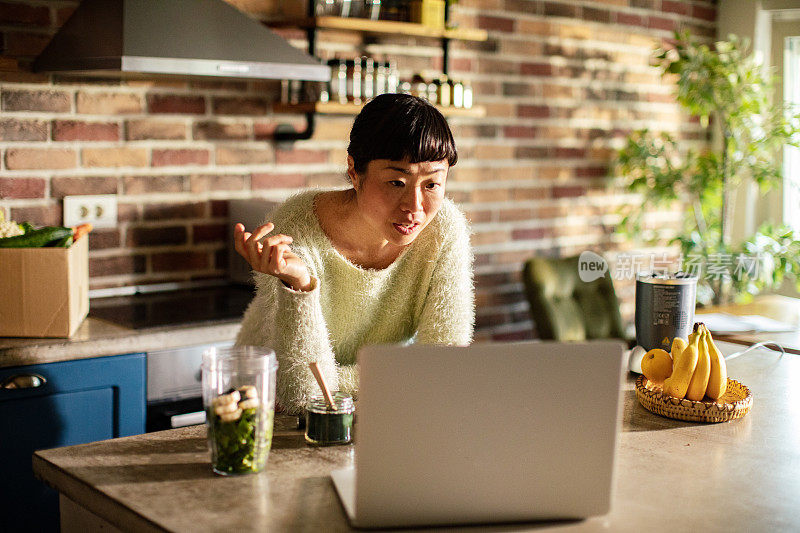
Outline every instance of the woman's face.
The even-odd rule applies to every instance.
[[[381,240],[399,246],[405,246],[413,242],[419,234],[436,215],[444,198],[445,184],[449,167],[447,160],[415,163],[382,159],[370,161],[364,174],[357,174],[354,169],[352,157],[348,157],[348,171],[355,188],[358,208],[365,221],[368,230]]]

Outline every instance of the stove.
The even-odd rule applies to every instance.
[[[230,285],[207,287],[97,298],[91,299],[89,316],[105,320],[132,329],[141,329],[180,325],[192,325],[236,319],[240,319],[253,297],[255,289],[250,285]]]

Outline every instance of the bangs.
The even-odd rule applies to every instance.
[[[401,94],[385,94],[374,99],[364,107],[355,120],[351,134],[348,154],[354,158],[356,171],[364,172],[369,161],[383,159],[398,161],[407,159],[411,163],[446,160],[451,167],[455,165],[458,158],[454,140],[450,128],[442,114],[434,107],[424,100],[413,96]]]

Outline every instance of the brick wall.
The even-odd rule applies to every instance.
[[[79,2],[71,0],[0,0],[1,54],[19,60],[19,72],[0,72],[0,204],[14,219],[49,225],[61,223],[61,197],[76,194],[117,194],[119,201],[119,227],[92,232],[90,243],[91,288],[224,277],[227,199],[236,198],[280,199],[304,187],[343,186],[346,137],[353,117],[319,116],[314,138],[288,146],[275,145],[270,136],[280,122],[302,127],[303,117],[273,114],[271,104],[279,98],[279,82],[86,80],[62,76],[53,78],[28,72],[30,63]],[[646,126],[675,132],[688,143],[706,142],[697,123],[680,116],[669,87],[647,63],[652,48],[681,26],[709,39],[715,35],[715,1],[629,0],[563,1],[517,0],[462,0],[452,9],[456,21],[490,31],[486,43],[453,42],[451,76],[473,82],[476,103],[487,106],[487,118],[451,118],[461,158],[448,183],[448,193],[466,210],[475,231],[478,339],[525,339],[535,334],[523,296],[519,273],[524,260],[534,254],[567,255],[591,249],[611,255],[631,246],[612,235],[621,205],[638,203],[610,180],[610,161],[628,130]],[[322,31],[318,45],[321,57],[362,53],[397,57],[403,79],[420,70],[434,71],[442,65],[437,41],[394,36],[365,39],[345,32]],[[669,233],[679,226],[679,210],[651,213],[650,224]],[[631,283],[621,282],[618,288],[630,316]],[[292,43],[303,46],[302,31],[280,30]]]

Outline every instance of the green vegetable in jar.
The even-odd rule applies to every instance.
[[[212,450],[212,465],[215,471],[222,474],[236,474],[260,472],[264,468],[271,445],[274,415],[274,409],[269,409],[252,399],[244,399],[232,405],[233,409],[220,409],[220,405],[209,407],[207,411],[209,435],[209,440]],[[232,404],[227,401],[223,406]]]

